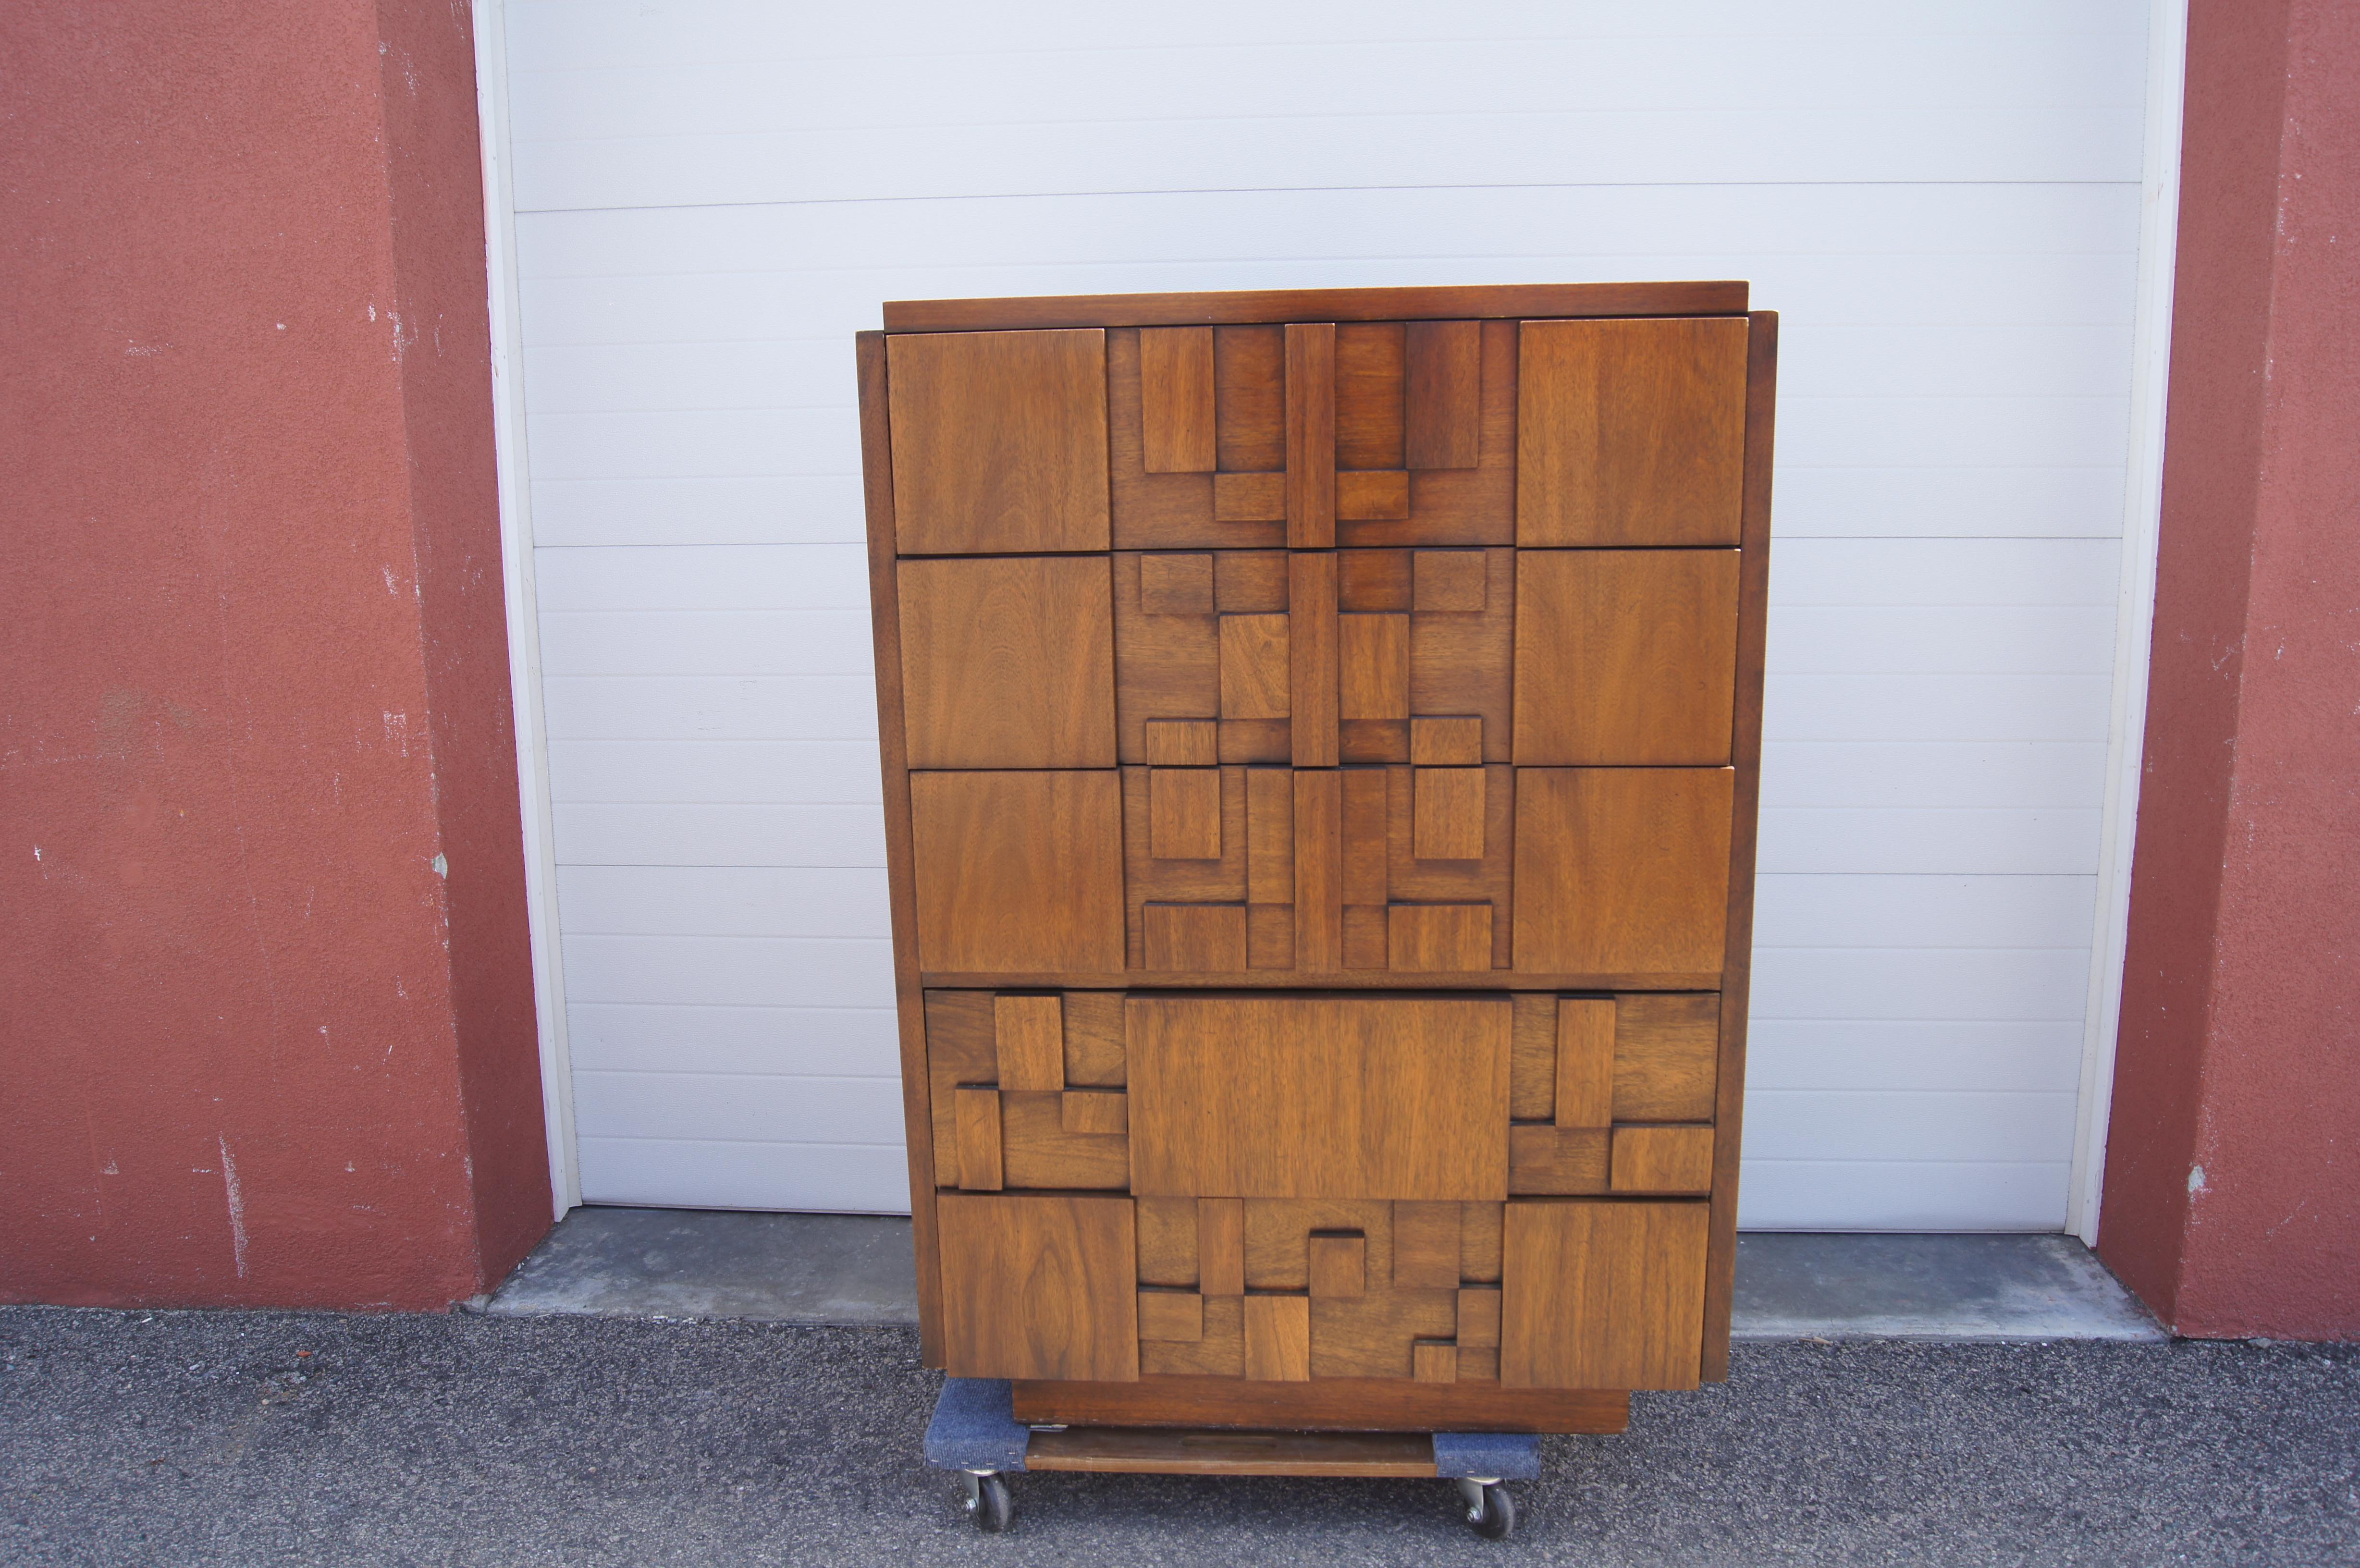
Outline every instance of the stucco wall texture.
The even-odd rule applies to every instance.
[[[0,1300],[434,1309],[483,1291],[533,1245],[551,1217],[526,927],[494,469],[481,195],[470,18],[448,1],[148,0],[101,5],[27,2],[0,9],[0,239],[11,291],[0,321],[0,995],[6,996],[0,1153]]]
[[[2180,1334],[2217,1337],[2360,1338],[2360,8],[2338,0],[2198,0],[2192,6],[2157,615],[2121,1031],[2099,1246],[2100,1255]]]

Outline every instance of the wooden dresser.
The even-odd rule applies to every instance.
[[[1619,1430],[1630,1390],[1686,1388],[1726,1374],[1754,859],[1775,330],[1736,282],[1127,296],[892,303],[858,354],[900,1023],[925,1358],[958,1377],[1013,1379],[1016,1418],[1040,1423],[1534,1432]]]

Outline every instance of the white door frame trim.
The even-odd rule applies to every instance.
[[[2140,243],[2135,310],[2129,458],[2116,618],[2116,645],[2085,1032],[2066,1229],[2093,1247],[2097,1237],[2119,1025],[2151,653],[2168,397],[2187,43],[2187,0],[2153,0],[2150,5]]]
[[[504,0],[475,0],[472,7],[485,207],[494,424],[512,697],[542,1097],[554,1218],[581,1203],[565,998],[557,908],[557,881],[541,677],[526,431],[510,146]]]

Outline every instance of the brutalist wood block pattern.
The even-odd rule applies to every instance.
[[[1317,291],[896,304],[858,345],[888,843],[925,1355],[957,1376],[1013,1377],[1029,1421],[1386,1428],[1421,1410],[1459,1431],[1614,1431],[1629,1389],[1681,1388],[1725,1375],[1752,904],[1775,325],[1732,284]]]

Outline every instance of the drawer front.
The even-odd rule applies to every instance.
[[[1553,1388],[1692,1386],[1697,1375],[1719,998],[1701,994],[1381,996],[933,990],[924,1005],[949,1370],[960,1376],[1125,1380],[1143,1373],[1273,1380],[1352,1377]]]

